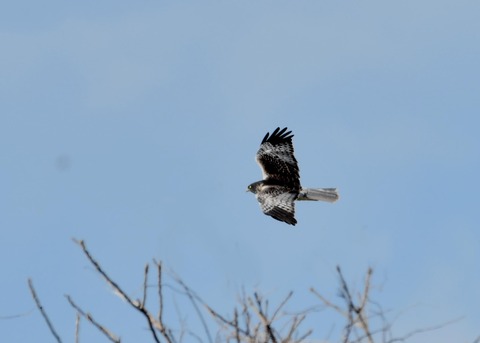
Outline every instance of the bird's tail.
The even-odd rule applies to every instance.
[[[297,199],[297,200],[324,201],[333,203],[339,199],[339,195],[336,188],[302,188]]]

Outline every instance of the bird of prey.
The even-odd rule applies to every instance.
[[[285,128],[281,129],[278,126],[271,135],[267,133],[261,142],[260,147],[256,155],[256,159],[262,170],[263,180],[258,181],[253,183],[248,186],[247,190],[255,194],[263,213],[272,217],[277,220],[293,225],[297,223],[295,216],[295,200],[305,200],[335,202],[339,197],[336,188],[303,188],[300,183],[299,168],[294,154],[294,150],[292,140],[293,134]]]

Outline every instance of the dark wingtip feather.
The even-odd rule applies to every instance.
[[[284,128],[280,131],[279,131],[277,135],[280,136],[287,130],[287,127]],[[279,130],[279,128],[276,129]]]
[[[261,143],[262,144],[266,142],[270,142],[273,143],[276,141],[288,140],[292,138],[294,135],[290,133],[293,131],[285,131],[289,128],[286,127],[280,130],[280,127],[278,127],[271,133],[273,134],[268,133],[266,134]]]

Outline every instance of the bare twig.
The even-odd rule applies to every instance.
[[[286,304],[289,301],[293,294],[293,291],[290,291],[288,295],[285,298],[280,304],[274,312],[271,318],[271,321],[274,321],[276,317],[280,311]]]
[[[121,342],[120,338],[105,327],[95,320],[91,314],[83,311],[72,299],[69,295],[66,295],[67,300],[70,304],[77,312],[77,314],[79,314],[83,317],[85,318],[98,329],[111,341],[116,343],[120,343]]]
[[[284,342],[291,342],[292,340],[293,335],[303,320],[305,319],[306,315],[302,315],[300,316],[296,316],[294,317],[290,326],[290,328],[287,335],[284,339],[281,340]]]
[[[340,267],[336,267],[340,282],[340,296],[345,302],[345,309],[342,307],[333,303],[318,293],[315,289],[311,288],[310,291],[320,299],[326,307],[333,309],[344,317],[347,321],[344,329],[343,340],[344,343],[352,342],[350,336],[353,334],[357,337],[353,342],[359,342],[366,338],[369,343],[373,343],[374,342],[371,329],[368,322],[368,316],[366,312],[366,308],[369,301],[369,295],[371,287],[371,276],[374,271],[370,268],[368,269],[363,291],[363,293],[359,295],[359,305],[356,304]],[[359,336],[359,332],[354,328],[357,326],[362,330],[364,334]]]
[[[162,266],[161,262],[158,262],[154,260],[154,262],[157,267],[157,272],[158,276],[157,283],[159,302],[159,307],[158,320],[161,324],[162,323],[163,309],[163,300],[162,281]]]
[[[144,276],[143,293],[143,298],[141,304],[142,307],[145,307],[147,296],[147,284],[148,280],[149,264],[147,263],[144,270]]]
[[[254,309],[261,320],[265,330],[266,335],[270,338],[273,343],[277,343],[277,340],[273,329],[271,325],[271,320],[268,319],[266,314],[262,308],[262,300],[256,291],[254,295],[256,304],[254,305],[253,306],[253,301],[251,301],[253,309]],[[268,308],[268,305],[266,304],[265,308]]]
[[[460,321],[465,318],[463,317],[459,317],[440,324],[412,331],[402,337],[394,338],[388,341],[388,343],[401,342],[405,341],[413,336],[418,334],[437,330],[447,326],[455,323]]]
[[[310,292],[311,292],[317,296],[323,303],[326,307],[331,308],[338,312],[340,314],[345,317],[347,317],[347,313],[339,306],[331,302],[326,298],[324,297],[313,288],[310,288]]]
[[[207,310],[214,318],[218,320],[222,323],[233,328],[236,328],[238,325],[237,321],[235,319],[235,313],[237,313],[237,311],[235,308],[234,315],[234,320],[232,321],[227,320],[227,319],[218,313],[209,306],[205,304],[205,306]],[[244,332],[242,333],[246,334],[248,333]]]
[[[240,331],[238,319],[238,312],[236,308],[234,310],[234,317],[233,322],[235,338],[237,343],[239,343],[241,342],[240,337]]]
[[[354,326],[358,321],[367,338],[369,343],[373,343],[373,338],[370,331],[365,315],[365,308],[368,297],[368,293],[370,288],[370,278],[372,271],[371,267],[368,269],[364,289],[364,293],[361,298],[361,305],[355,305],[352,295],[348,287],[344,277],[339,266],[337,266],[337,271],[339,275],[341,284],[341,293],[347,303],[348,311],[348,319],[349,321],[346,327],[346,333],[345,340],[347,340]]]
[[[242,295],[239,301],[241,303],[242,307],[242,316],[244,320],[245,329],[247,338],[249,335],[250,337],[250,333],[251,319],[250,312],[248,311],[248,307],[246,297],[245,290],[246,289],[242,288]]]
[[[28,279],[28,283],[30,291],[35,302],[37,307],[39,310],[42,316],[46,322],[48,326],[50,331],[57,341],[57,342],[61,343],[62,341],[61,339],[55,330],[52,324],[43,307],[41,304],[39,299],[34,288],[32,279]]]
[[[155,260],[153,261],[157,267],[157,284],[159,303],[159,309],[157,323],[158,321],[158,328],[167,342],[175,342],[174,338],[169,329],[167,329],[163,321],[163,303],[164,305],[163,296],[163,289],[162,278],[163,272],[162,267],[162,263]]]
[[[372,335],[371,330],[367,321],[367,318],[365,314],[366,311],[365,308],[369,297],[371,276],[373,272],[372,268],[368,268],[367,275],[365,282],[363,295],[361,296],[360,305],[356,307],[354,305],[357,315],[358,319],[363,330],[366,335],[369,342],[373,343],[373,339]]]
[[[15,319],[27,316],[31,314],[35,309],[36,308],[33,308],[27,312],[19,314],[16,314],[4,316],[0,316],[0,320],[6,320]]]
[[[173,273],[172,274],[172,275],[175,281],[184,289],[185,293],[190,300],[201,322],[208,339],[209,343],[213,343],[213,341],[212,337],[205,320],[196,302],[196,300],[200,302],[203,306],[206,303],[188,287],[179,276]]]
[[[228,330],[224,339],[227,343],[231,341],[237,342],[254,343],[262,342],[266,343],[270,342],[274,343],[278,342],[287,343],[291,343],[300,342],[312,334],[312,329],[297,338],[298,330],[300,325],[311,311],[310,309],[295,314],[281,313],[286,304],[292,295],[291,291],[276,307],[272,316],[268,311],[270,303],[266,300],[258,293],[254,292],[252,297],[247,297],[244,290],[242,288],[242,295],[239,300],[240,306],[240,310],[234,309],[233,315],[233,319],[229,319],[217,312],[207,305],[204,304],[207,309],[212,316],[216,320]],[[275,325],[283,322],[283,327],[278,332]],[[285,321],[281,320],[285,316],[289,318]],[[284,336],[282,333],[285,328],[287,331]],[[252,319],[252,313],[257,314]]]
[[[146,318],[154,342],[178,343],[188,334],[200,342],[206,337],[210,343],[220,341],[242,343],[295,343],[304,341],[313,331],[309,330],[301,336],[299,327],[315,308],[326,307],[339,313],[346,321],[341,334],[341,342],[346,343],[374,343],[374,338],[385,343],[394,343],[403,342],[418,334],[439,329],[461,320],[461,317],[438,325],[415,330],[399,337],[392,337],[392,326],[394,322],[370,296],[373,270],[368,268],[362,289],[358,292],[348,284],[339,266],[336,268],[339,280],[339,288],[341,300],[337,299],[338,305],[311,288],[310,290],[322,303],[316,307],[311,307],[301,312],[290,313],[285,309],[294,292],[289,293],[278,305],[270,304],[269,300],[255,291],[252,296],[246,296],[244,289],[238,306],[234,308],[233,315],[221,315],[207,304],[173,272],[168,274],[176,283],[163,285],[163,272],[161,262],[154,261],[157,271],[157,286],[159,302],[158,315],[154,316],[146,307],[150,264],[145,265],[143,279],[143,294],[137,298],[131,297],[111,278],[94,258],[82,240],[74,240],[80,247],[87,258],[108,285],[113,289],[114,293]],[[163,321],[164,309],[164,287],[187,297],[192,304],[203,326],[205,336],[201,337],[187,330],[184,319],[179,312],[180,329],[173,335],[172,330],[166,327]],[[69,295],[66,295],[67,300],[76,311],[75,332],[75,343],[80,342],[80,322],[82,317],[86,319],[106,336],[111,342],[120,343],[120,338],[94,319],[92,315],[83,311],[72,299]],[[35,303],[55,339],[60,343],[61,341],[38,298],[31,279],[27,282]],[[218,324],[219,330],[214,340],[204,317],[205,313],[202,305]],[[480,343],[480,336],[473,342]],[[15,316],[0,318],[6,320]]]
[[[74,242],[78,244],[90,262],[92,263],[96,270],[104,279],[114,290],[117,294],[120,297],[132,306],[136,308],[138,307],[138,304],[132,300],[130,298],[115,282],[111,279],[101,267],[97,261],[95,260],[86,247],[84,240],[78,240],[74,239]]]
[[[311,330],[309,330],[304,334],[297,339],[296,338],[295,343],[299,343],[302,342],[313,333],[313,330],[309,329]]]
[[[349,289],[347,284],[342,274],[340,266],[337,266],[337,272],[339,276],[341,285],[340,292],[341,297],[344,298],[347,304],[347,315],[348,321],[346,327],[345,325],[344,343],[348,342],[352,329],[355,323],[353,316],[354,309],[355,309]]]
[[[365,282],[364,290],[361,298],[361,302],[359,306],[359,307],[363,309],[366,305],[368,300],[369,292],[370,294],[371,277],[373,273],[373,269],[372,268],[368,268],[367,274]]]
[[[130,305],[136,309],[143,314],[147,321],[149,328],[156,343],[160,343],[160,342],[155,329],[156,328],[160,331],[163,336],[168,343],[173,343],[173,339],[170,337],[170,333],[165,327],[162,322],[158,321],[143,305],[140,301],[135,301],[130,298],[117,283],[110,278],[102,268],[99,263],[95,260],[88,250],[83,240],[75,240],[74,238],[74,242],[78,244],[88,259],[90,261],[97,271],[104,279],[114,290],[117,295],[124,300]]]
[[[79,339],[80,325],[80,321],[81,317],[77,310],[75,326],[75,343],[79,343]]]

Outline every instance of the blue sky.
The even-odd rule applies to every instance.
[[[66,293],[128,341],[148,341],[143,319],[118,300],[89,266],[70,238],[84,239],[105,268],[132,295],[140,295],[144,263],[161,259],[214,307],[227,314],[241,289],[259,290],[278,300],[293,289],[292,309],[303,308],[316,301],[308,292],[310,286],[334,298],[336,291],[335,265],[341,265],[348,280],[359,286],[368,265],[374,268],[375,297],[388,309],[405,312],[394,328],[397,335],[463,316],[462,320],[441,330],[413,338],[410,342],[472,342],[479,334],[480,249],[479,208],[480,141],[479,137],[480,51],[480,4],[473,1],[176,1],[84,1],[80,3],[21,1],[0,4],[0,265],[4,276],[0,282],[0,317],[29,313],[21,318],[0,320],[1,341],[51,341],[51,336],[31,300],[26,281],[31,276],[44,305],[65,341],[74,335],[74,312],[63,297]],[[280,125],[291,128],[304,186],[340,188],[341,200],[335,204],[302,203],[297,206],[298,225],[294,228],[262,215],[253,196],[245,193],[246,185],[262,177],[253,157],[264,134]],[[325,327],[339,318],[323,311],[314,326],[316,337],[325,338]],[[84,322],[81,337],[86,341],[97,341],[102,338]],[[199,324],[188,305],[182,312],[194,330]],[[175,324],[178,315],[174,312],[169,319]]]

